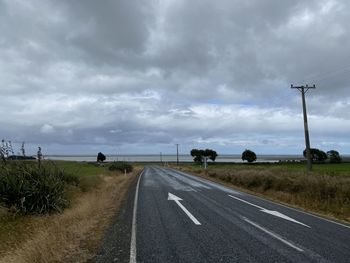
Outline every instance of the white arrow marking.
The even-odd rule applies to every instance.
[[[283,214],[277,211],[269,210],[257,205],[251,203],[237,197],[230,195],[229,195],[230,197],[245,203],[258,208],[262,212],[273,215],[274,216],[290,221],[304,226],[310,228],[312,228],[311,227],[294,219]]]
[[[168,200],[175,201],[175,202],[186,214],[194,223],[194,224],[199,225],[201,225],[201,223],[186,209],[180,202],[182,199],[170,193],[168,193]]]

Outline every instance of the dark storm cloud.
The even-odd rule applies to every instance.
[[[133,149],[155,149],[181,141],[192,146],[201,145],[216,146],[227,152],[249,144],[270,153],[275,149],[281,152],[295,151],[303,148],[300,94],[289,88],[291,84],[317,84],[317,89],[308,93],[311,133],[315,144],[326,147],[339,147],[343,151],[350,152],[345,133],[350,127],[350,100],[349,91],[350,53],[348,49],[350,38],[348,26],[350,6],[346,1],[326,0],[317,1],[229,0],[220,1],[148,0],[86,1],[0,0],[0,80],[1,112],[6,112],[0,119],[0,136],[20,142],[24,140],[62,150],[64,145],[84,145],[84,150],[102,145],[117,145],[127,151],[128,145]]]
[[[65,7],[67,11],[67,20],[69,24],[73,26],[70,31],[66,36],[66,42],[84,53],[83,58],[99,65],[108,64],[112,66],[128,66],[129,63],[138,66],[136,62],[139,62],[138,57],[142,55],[145,51],[150,28],[152,26],[154,18],[152,14],[153,9],[151,1],[114,1],[112,0],[104,1],[102,5],[100,2],[91,0],[87,1],[65,1]]]

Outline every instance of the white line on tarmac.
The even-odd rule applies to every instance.
[[[266,209],[262,207],[251,203],[249,202],[234,196],[230,195],[229,194],[230,197],[238,200],[245,203],[255,207],[259,209],[263,210]]]
[[[175,201],[175,202],[186,214],[193,222],[193,223],[197,225],[201,225],[201,224],[186,208],[179,202],[184,199],[182,199],[173,194],[169,193],[168,194],[168,200]]]
[[[268,202],[276,205],[276,204],[281,206],[292,210],[298,212],[302,213],[306,215],[314,217],[325,221],[331,223],[344,227],[350,229],[350,226],[348,225],[343,224],[326,218],[319,216],[309,212],[304,211],[299,208],[294,208],[290,206],[285,205],[281,203],[276,203],[272,201],[258,197],[259,196],[253,196],[255,197]]]
[[[138,179],[137,186],[136,185],[134,204],[133,211],[132,230],[131,242],[130,249],[130,263],[136,263],[136,226],[137,220],[136,222],[137,209],[138,199],[138,195],[140,180],[144,172],[144,170],[143,170],[140,175]]]
[[[231,195],[228,195],[232,198],[236,199],[240,201],[248,204],[252,206],[256,207],[261,210],[260,211],[283,219],[292,222],[302,225],[306,227],[311,228],[311,227],[290,217],[277,211],[269,210],[265,208],[261,207],[251,203],[244,200]]]
[[[304,252],[304,250],[296,246],[290,242],[284,239],[278,235],[270,231],[254,222],[244,217],[243,216],[243,220],[257,228],[269,235],[280,241],[285,244],[291,247],[300,252]]]

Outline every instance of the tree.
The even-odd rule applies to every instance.
[[[194,156],[194,162],[198,163],[202,163],[202,156],[204,155],[204,151],[202,150],[196,149],[192,149],[190,153],[193,158]]]
[[[327,152],[327,155],[331,163],[340,163],[342,160],[338,151],[334,150],[331,150]]]
[[[203,150],[199,149],[192,149],[190,153],[193,158],[194,156],[194,162],[199,163],[203,163],[203,158],[206,157],[213,161],[215,161],[216,157],[218,156],[217,152],[211,149],[207,149]]]
[[[251,163],[255,161],[256,161],[257,157],[255,153],[253,151],[246,149],[242,154],[242,160],[245,161],[245,160],[249,162],[247,163]]]
[[[316,148],[311,148],[310,151],[311,158],[313,162],[324,162],[328,158],[327,154],[323,151]],[[306,159],[306,148],[303,152],[303,155]]]
[[[106,157],[103,153],[99,152],[97,156],[97,162],[102,162],[106,160]]]
[[[217,152],[211,149],[205,149],[204,152],[204,156],[207,157],[214,162],[217,156],[218,156]]]

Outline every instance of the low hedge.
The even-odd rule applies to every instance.
[[[126,171],[128,173],[132,172],[133,170],[133,166],[130,164],[126,162],[115,162],[109,166],[108,169],[111,171],[119,171],[123,173]]]

